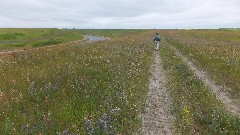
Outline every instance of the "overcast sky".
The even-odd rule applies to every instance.
[[[78,28],[208,28],[231,27],[240,27],[240,0],[0,0],[0,28],[11,27],[37,27]]]

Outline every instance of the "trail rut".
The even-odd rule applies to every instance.
[[[83,42],[96,42],[101,41],[108,40],[111,38],[97,36],[89,35],[84,35],[84,39],[80,40],[73,41],[65,43],[63,43],[55,45],[46,46],[34,48],[17,49],[11,50],[0,50],[0,55],[9,54],[20,52],[35,50],[47,48],[50,48],[58,46],[69,45],[73,45]]]
[[[205,86],[209,87],[212,93],[216,95],[216,98],[222,102],[227,110],[228,111],[239,117],[240,117],[240,105],[239,101],[232,99],[227,91],[231,89],[225,86],[216,85],[216,83],[212,80],[210,78],[208,74],[199,68],[195,65],[185,56],[180,53],[175,47],[171,46],[170,46],[181,59],[182,57],[182,59],[195,74],[198,78],[202,80],[205,85]]]
[[[170,113],[171,100],[170,97],[169,92],[166,87],[165,76],[163,71],[162,62],[162,61],[159,55],[159,51],[155,52],[154,53],[154,60],[153,64],[151,68],[151,76],[149,86],[149,91],[147,95],[146,108],[146,109],[143,115],[142,114],[143,126],[140,135],[172,135],[173,133],[173,118]]]

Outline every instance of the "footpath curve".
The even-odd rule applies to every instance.
[[[39,49],[50,48],[58,46],[69,45],[75,44],[73,45],[80,43],[89,41],[90,42],[96,42],[105,40],[109,40],[109,38],[97,36],[89,35],[84,35],[84,39],[80,40],[78,40],[70,42],[59,44],[47,46],[34,48],[27,48],[27,49],[25,48],[21,49],[7,50],[3,50],[1,51],[0,49],[0,55],[15,53],[19,52],[23,52],[33,50],[37,50]]]

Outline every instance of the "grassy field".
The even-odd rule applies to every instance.
[[[0,54],[0,134],[20,134],[92,134],[96,135],[107,134],[135,134],[141,127],[141,119],[139,115],[144,111],[147,92],[150,74],[150,68],[153,61],[153,37],[156,31],[154,30],[68,30],[46,29],[0,29],[0,48],[15,49],[21,47],[36,47],[77,40],[82,39],[82,34],[87,34],[104,36],[110,38],[110,40],[89,43],[83,42],[76,44],[70,44],[66,46],[56,46],[49,48],[42,48],[4,54]],[[173,104],[172,109],[172,113],[175,118],[174,126],[177,134],[239,135],[240,131],[240,119],[225,110],[224,106],[196,76],[188,67],[174,52],[168,45],[174,46],[188,57],[192,59],[195,64],[209,73],[213,79],[220,84],[224,84],[232,88],[231,94],[233,98],[238,98],[240,87],[240,55],[239,53],[240,31],[224,30],[159,30],[162,40],[160,47],[160,55],[163,61],[163,65],[166,76],[167,87],[170,92]],[[25,44],[19,47],[12,45],[19,42]]]
[[[20,52],[1,56],[0,61],[0,106],[0,134],[66,134],[71,133],[92,134],[115,134],[120,133],[129,134],[135,132],[138,128],[140,124],[139,113],[143,107],[148,86],[149,70],[151,62],[151,46],[148,45],[152,40],[145,36],[143,31],[134,31],[132,35],[123,36],[126,31],[116,31],[117,35],[113,40],[95,43],[83,43],[85,44],[63,46]],[[114,33],[114,29],[110,32]],[[96,34],[96,31],[91,32]]]
[[[210,93],[210,90],[204,86],[203,82],[197,78],[194,74],[182,60],[175,54],[173,50],[170,49],[168,42],[164,39],[160,53],[163,60],[163,64],[165,71],[167,75],[168,88],[170,91],[173,101],[173,113],[176,118],[175,123],[176,129],[179,134],[201,134],[208,135],[206,134],[215,135],[238,135],[240,127],[240,119],[233,116],[224,110],[224,108],[220,101],[218,101],[214,95]]]
[[[141,35],[144,35],[144,32],[146,32],[149,30],[143,30],[133,29],[127,30],[129,29],[107,29],[109,30],[104,29],[96,30],[88,29],[84,29],[82,30],[74,30],[72,31],[77,31],[82,34],[86,34],[99,35],[112,38],[113,39],[117,38],[126,37],[133,35],[137,33]]]
[[[171,30],[169,31],[164,31],[163,33],[167,38],[168,42],[169,42],[180,50],[186,55],[190,58],[192,58],[196,64],[209,73],[212,78],[219,84],[225,85],[231,88],[233,90],[229,91],[233,98],[239,100],[240,92],[240,34],[240,30]]]
[[[83,38],[82,34],[76,31],[71,30],[51,29],[0,29],[0,50],[6,50],[19,48],[23,48],[38,47],[52,45],[68,42],[78,40],[84,39]]]

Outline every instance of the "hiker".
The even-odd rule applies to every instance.
[[[159,49],[159,43],[161,38],[160,37],[158,34],[157,32],[154,38],[155,50],[158,51]]]

